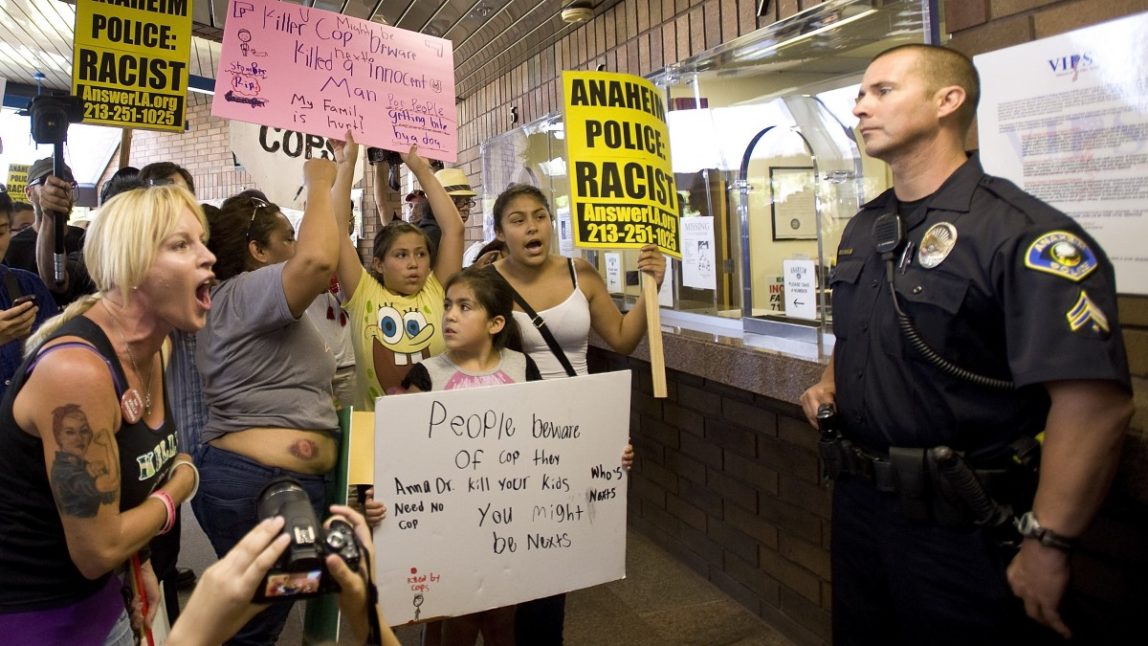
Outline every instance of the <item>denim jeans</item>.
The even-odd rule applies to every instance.
[[[125,610],[120,616],[116,623],[112,628],[104,642],[104,646],[135,646],[136,642],[130,619]]]
[[[258,523],[257,498],[267,483],[280,476],[289,476],[298,482],[306,492],[320,522],[327,516],[325,502],[328,477],[296,473],[278,468],[268,467],[241,455],[206,444],[197,452],[196,461],[200,474],[200,488],[192,503],[193,512],[220,559]],[[248,622],[227,644],[261,646],[275,644],[292,608],[293,602],[280,601],[275,603]]]

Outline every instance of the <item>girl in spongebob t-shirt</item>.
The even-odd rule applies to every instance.
[[[442,231],[440,246],[435,255],[423,230],[398,220],[384,228],[376,238],[370,272],[361,264],[356,250],[349,238],[343,240],[337,274],[343,289],[350,297],[343,304],[351,323],[356,362],[357,382],[355,409],[373,410],[376,397],[402,390],[401,383],[414,364],[445,351],[441,327],[444,293],[439,277],[448,278],[461,270],[464,226],[454,202],[438,181],[426,161],[418,155],[416,145],[402,158],[425,191]],[[432,271],[431,256],[436,258]]]

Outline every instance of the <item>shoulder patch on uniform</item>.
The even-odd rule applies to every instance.
[[[1086,328],[1090,331],[1102,336],[1107,336],[1110,330],[1108,319],[1101,309],[1090,299],[1085,291],[1082,289],[1076,302],[1065,314],[1071,331],[1076,332]]]
[[[1084,241],[1072,233],[1065,231],[1052,231],[1036,239],[1028,248],[1025,254],[1025,266],[1032,269],[1060,276],[1076,282],[1082,280],[1098,267],[1098,262],[1095,254]]]

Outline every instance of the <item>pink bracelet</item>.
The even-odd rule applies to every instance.
[[[164,504],[167,514],[167,518],[165,523],[159,531],[157,535],[162,535],[168,533],[174,526],[176,519],[176,509],[173,501],[171,497],[166,491],[161,490],[157,490],[150,494],[148,498],[155,498],[159,500]]]

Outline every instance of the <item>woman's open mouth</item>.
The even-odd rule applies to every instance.
[[[212,305],[211,292],[212,287],[217,283],[213,276],[199,284],[195,292],[197,303],[205,310],[210,310]]]

